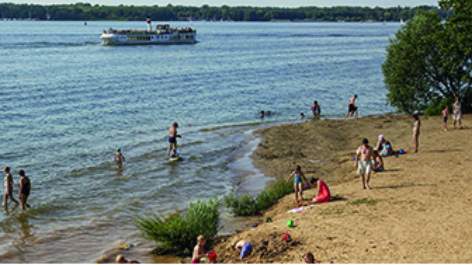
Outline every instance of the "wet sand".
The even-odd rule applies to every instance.
[[[372,146],[376,145],[379,134],[384,134],[396,150],[401,148],[410,151],[413,146],[412,138],[413,118],[405,115],[343,120],[327,120],[309,121],[299,124],[277,126],[256,131],[263,139],[253,155],[254,163],[265,175],[286,179],[296,165],[301,165],[308,179],[315,176],[324,180],[337,200],[317,205],[309,211],[298,213],[286,213],[295,206],[294,194],[286,196],[256,219],[260,222],[256,229],[249,228],[224,239],[214,247],[220,263],[238,263],[237,255],[231,248],[231,243],[244,238],[254,244],[255,253],[246,260],[251,263],[301,263],[302,254],[311,251],[320,262],[328,263],[472,263],[471,241],[472,231],[470,224],[472,220],[472,192],[469,188],[472,183],[471,174],[472,149],[471,132],[472,115],[463,115],[464,130],[454,130],[450,121],[448,133],[441,130],[442,121],[440,117],[421,118],[422,123],[419,152],[384,158],[386,172],[373,174],[371,181],[372,190],[363,190],[352,161],[356,150],[363,138],[368,138]],[[305,199],[314,198],[316,191],[312,189],[304,193]],[[288,243],[281,240],[287,231],[294,239]],[[291,219],[299,229],[287,228],[286,221]],[[261,222],[269,215],[274,222],[268,223]]]

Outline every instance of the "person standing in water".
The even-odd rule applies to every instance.
[[[6,175],[4,179],[4,185],[5,189],[3,199],[3,206],[7,207],[8,202],[8,198],[9,198],[14,202],[17,204],[19,204],[19,202],[15,199],[13,197],[13,187],[14,181],[12,176],[10,173],[10,169],[9,167],[5,167],[3,170]]]
[[[355,101],[357,98],[358,97],[356,93],[349,101],[348,112],[346,115],[346,119],[349,116],[353,116],[354,113],[357,119],[358,115],[357,111],[358,107],[355,105]]]
[[[171,151],[174,150],[176,154],[177,152],[177,138],[181,138],[181,136],[177,134],[177,129],[179,126],[177,122],[174,122],[172,126],[171,128],[170,126],[168,138],[169,146],[167,153],[167,156],[169,156]]]
[[[321,110],[319,105],[317,101],[314,101],[314,102],[311,108],[313,113],[313,118],[315,118],[320,115]]]
[[[419,114],[413,114],[413,118],[415,121],[414,123],[413,134],[414,148],[414,152],[417,153],[418,151],[419,142],[420,128],[421,123],[419,118],[418,115]]]
[[[298,165],[295,170],[289,177],[287,181],[287,184],[294,176],[294,186],[296,203],[298,204],[299,202],[298,197],[298,193],[300,193],[300,199],[303,200],[303,187],[302,177],[304,181],[307,182],[307,181],[304,174],[301,170],[301,167]]]
[[[363,189],[367,189],[365,188],[372,189],[369,185],[370,178],[372,165],[373,149],[372,147],[368,145],[368,139],[363,139],[362,144],[363,145],[359,147],[357,151],[355,162],[355,166],[358,170],[358,174],[361,176],[362,186]]]
[[[121,148],[119,147],[118,146],[117,151],[115,154],[115,158],[114,158],[117,165],[117,168],[120,169],[122,168],[122,164],[125,160],[125,158],[121,152]]]
[[[25,170],[21,170],[17,173],[20,175],[19,186],[19,199],[21,207],[21,210],[25,210],[26,208],[30,208],[30,207],[27,203],[28,198],[30,194],[31,188],[31,182],[29,178],[25,174]]]
[[[461,122],[461,103],[459,99],[460,98],[456,98],[456,100],[452,107],[453,115],[454,124],[453,122],[454,128],[456,128],[456,122],[458,122],[459,128],[460,129],[462,129]]]

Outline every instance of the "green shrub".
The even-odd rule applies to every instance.
[[[238,216],[250,216],[258,214],[263,210],[268,208],[275,203],[281,198],[285,196],[294,192],[293,185],[293,179],[288,185],[285,180],[278,181],[272,186],[268,190],[264,190],[260,193],[254,198],[248,194],[242,196],[238,198],[237,195],[225,196],[225,205],[227,208],[231,208],[233,213]]]
[[[449,98],[446,100],[440,97],[437,98],[432,100],[431,102],[424,111],[424,116],[428,117],[429,116],[436,116],[441,114],[443,109],[445,109],[446,105],[450,107],[448,111],[452,112],[452,106],[454,103],[455,99],[453,98]]]
[[[220,223],[219,207],[220,203],[219,199],[211,199],[207,202],[202,202],[199,200],[195,203],[191,203],[188,212],[184,215],[177,211],[164,217],[163,215],[153,213],[147,216],[137,216],[134,221],[135,225],[141,232],[141,236],[154,241],[159,244],[160,249],[166,252],[177,254],[190,254],[195,246],[198,235],[202,234],[208,237],[212,237],[216,235],[221,228]]]

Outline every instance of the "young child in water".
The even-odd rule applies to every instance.
[[[117,168],[121,170],[122,164],[125,160],[125,158],[121,152],[121,148],[119,147],[118,146],[117,151],[115,154],[115,158],[114,158],[117,165]]]
[[[260,113],[260,118],[264,118],[264,112],[263,109]]]
[[[303,112],[300,114],[300,118],[303,119],[305,118],[305,116]]]
[[[300,199],[303,200],[303,190],[302,185],[303,184],[302,177],[304,181],[307,182],[307,181],[304,174],[301,170],[301,167],[298,165],[295,170],[290,176],[287,181],[288,184],[292,178],[293,177],[295,177],[294,181],[295,197],[297,205],[299,203],[298,198],[298,193],[300,193]]]
[[[208,257],[208,254],[205,254],[204,247],[207,241],[204,235],[199,235],[197,238],[197,242],[198,242],[194,249],[192,260],[192,262],[193,264],[200,263],[200,259],[206,257]]]

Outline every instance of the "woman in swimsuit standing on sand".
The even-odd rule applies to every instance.
[[[419,142],[420,128],[421,124],[420,120],[418,116],[418,114],[413,114],[413,119],[415,120],[414,124],[413,133],[414,147],[415,145],[414,152],[417,153],[418,151]]]

